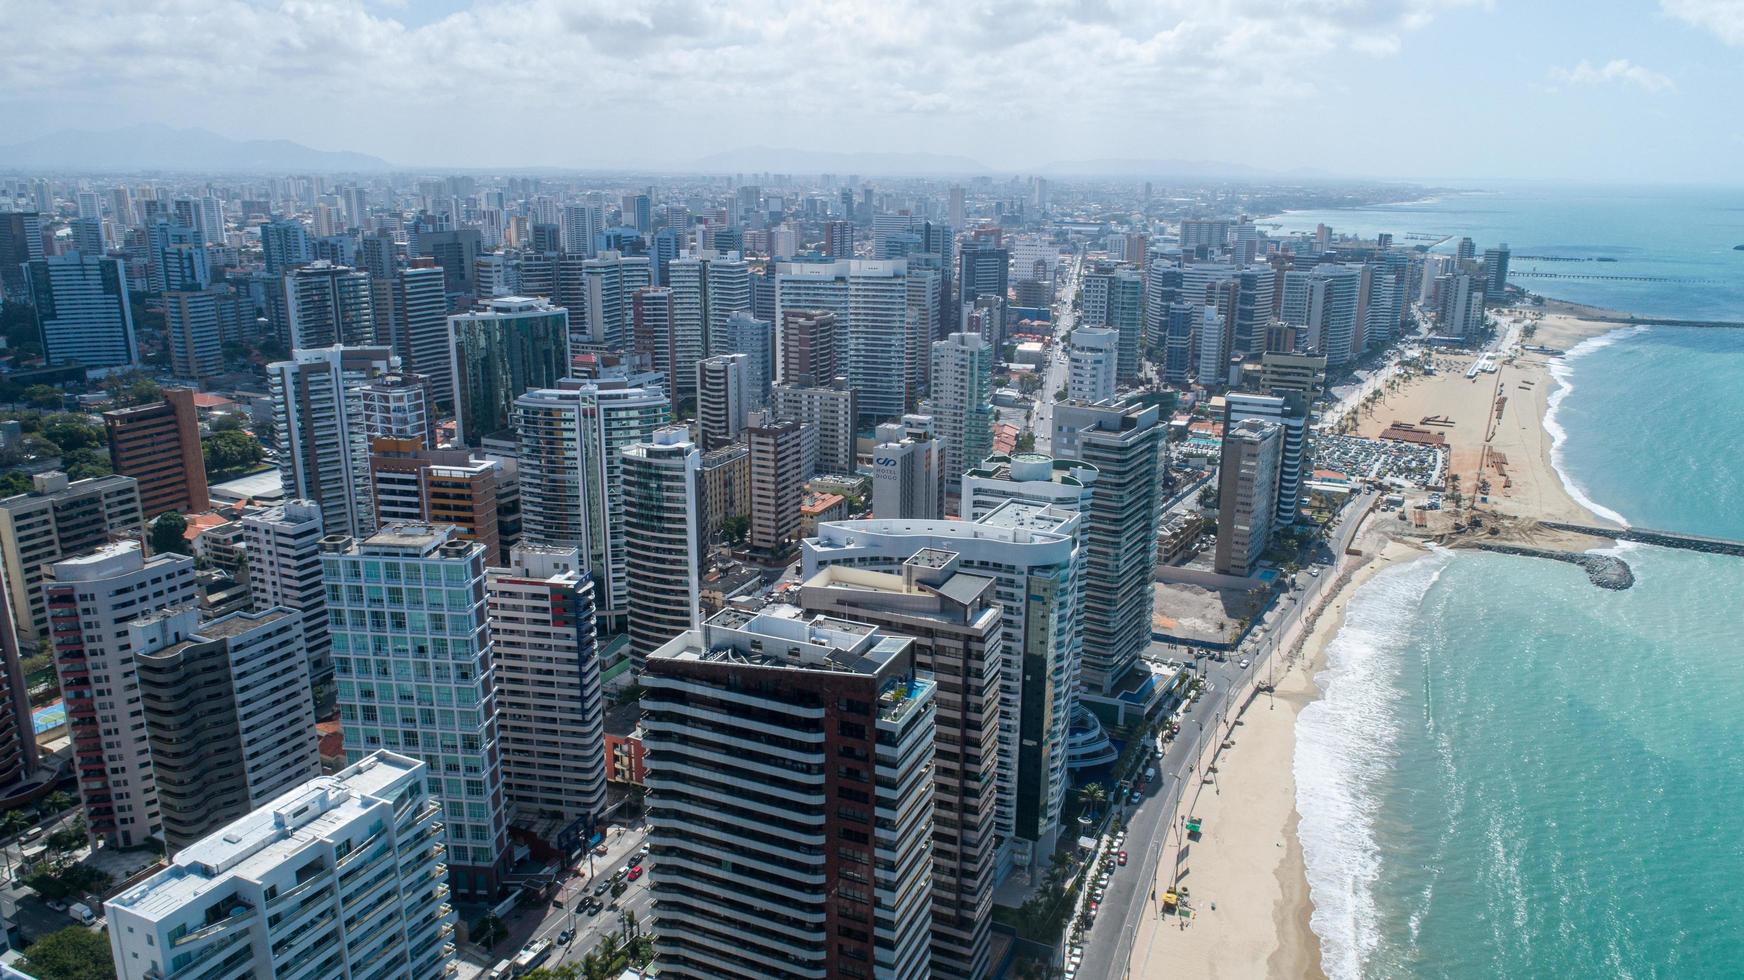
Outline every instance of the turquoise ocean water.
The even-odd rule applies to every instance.
[[[1487,554],[1439,554],[1378,575],[1354,597],[1319,680],[1325,696],[1302,713],[1295,767],[1303,844],[1326,971],[1332,977],[1744,977],[1744,560],[1623,544],[1638,583],[1621,594],[1598,590],[1574,567]],[[1591,507],[1640,525],[1744,538],[1744,331],[1651,328],[1620,331],[1577,348],[1557,369],[1570,388],[1551,408],[1559,470]],[[1744,227],[1744,192],[1512,189],[1403,207],[1287,216],[1292,229],[1324,221],[1338,230],[1469,234],[1482,246],[1506,239],[1518,254],[1611,254],[1620,274],[1652,275],[1670,282],[1520,281],[1546,295],[1622,309],[1693,318],[1744,319]]]

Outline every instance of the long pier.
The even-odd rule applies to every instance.
[[[1633,315],[1591,315],[1581,314],[1578,318],[1592,321],[1628,325],[1644,325],[1728,329],[1744,329],[1744,321],[1710,320],[1667,318]]]
[[[1744,541],[1634,527],[1620,528],[1559,522],[1541,521],[1540,526],[1551,529],[1636,542],[1664,547],[1740,557],[1744,557]]]
[[[1659,283],[1689,284],[1715,284],[1723,280],[1680,277],[1608,274],[1586,274],[1517,270],[1510,270],[1508,274],[1509,278],[1533,278],[1567,280],[1606,281]]]

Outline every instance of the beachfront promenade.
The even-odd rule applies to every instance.
[[[1222,744],[1270,674],[1274,655],[1289,656],[1312,626],[1312,617],[1304,619],[1304,610],[1317,611],[1338,587],[1358,560],[1345,554],[1376,498],[1372,492],[1353,498],[1342,514],[1330,544],[1336,560],[1326,574],[1311,578],[1302,595],[1279,600],[1288,606],[1259,642],[1245,643],[1223,661],[1207,660],[1202,669],[1208,690],[1177,717],[1182,730],[1168,746],[1159,769],[1161,777],[1127,820],[1128,867],[1113,875],[1085,944],[1084,957],[1076,975],[1083,980],[1120,980],[1132,975],[1133,947],[1143,915],[1157,915],[1159,893],[1171,882],[1157,880],[1163,860],[1171,861],[1185,842],[1183,825],[1205,787],[1204,774],[1216,761]],[[1238,665],[1244,656],[1252,662],[1247,670]]]

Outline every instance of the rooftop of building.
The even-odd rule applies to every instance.
[[[229,878],[255,879],[374,807],[387,787],[423,766],[416,760],[386,752],[378,752],[334,775],[315,777],[179,851],[165,870],[108,900],[108,906],[127,909],[148,919],[159,919],[229,887]]]
[[[796,606],[776,602],[754,611],[728,607],[705,622],[701,630],[688,630],[649,655],[649,661],[676,660],[737,663],[748,666],[839,671],[849,673],[874,674],[913,642],[905,637],[881,634],[875,627],[838,618],[808,613]]]

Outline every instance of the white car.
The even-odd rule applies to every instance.
[[[1242,669],[1247,669],[1250,665],[1250,660],[1244,659],[1239,662],[1239,667]]]

